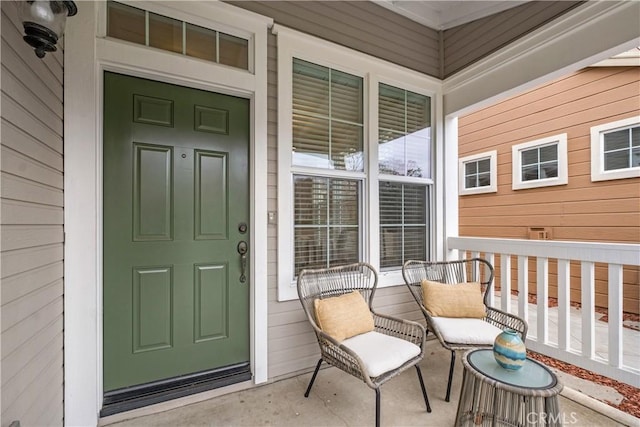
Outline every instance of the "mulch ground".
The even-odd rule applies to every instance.
[[[634,416],[640,419],[640,389],[636,388],[632,386],[592,372],[568,363],[528,350],[526,355],[549,366],[579,378],[610,387],[617,391],[623,396],[623,400],[618,404],[604,400],[603,402],[622,411]],[[640,319],[638,314],[624,312],[622,316],[624,321],[630,321],[631,323],[623,324],[623,327],[636,330],[637,332]],[[595,307],[596,313],[600,314],[599,321],[608,322],[608,313],[607,308]],[[549,296],[548,301],[548,307],[557,307],[559,301],[555,298]],[[528,302],[532,304],[537,304],[537,300],[536,295],[528,295]],[[580,309],[581,307],[580,303],[574,302],[570,302],[571,306]]]
[[[595,373],[568,363],[528,350],[527,355],[532,358],[541,362],[548,366],[582,379],[586,380],[610,387],[614,389],[623,396],[623,400],[618,404],[604,400],[603,402],[622,411],[632,415],[640,419],[640,389],[634,387]]]

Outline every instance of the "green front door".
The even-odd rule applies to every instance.
[[[126,387],[249,362],[249,303],[248,262],[243,262],[238,248],[249,242],[248,152],[249,130],[249,102],[245,99],[110,73],[104,73],[104,281],[103,306],[104,392]]]

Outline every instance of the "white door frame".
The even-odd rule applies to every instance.
[[[267,45],[268,28],[274,23],[271,19],[219,2],[135,2],[135,6],[200,25],[211,25],[224,32],[240,33],[249,38],[254,54],[250,61],[250,72],[235,69],[154,49],[106,38],[106,2],[78,2],[79,16],[68,21],[65,38],[64,107],[64,127],[65,283],[64,379],[65,383],[64,408],[66,425],[96,425],[102,404],[102,155],[103,72],[107,70],[144,78],[248,98],[251,104],[250,177],[251,210],[250,214],[251,364],[255,385],[267,381],[267,266]]]

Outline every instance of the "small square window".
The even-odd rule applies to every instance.
[[[549,186],[562,185],[568,183],[567,148],[567,134],[562,134],[512,146],[512,186],[514,190]]]
[[[596,181],[640,177],[640,117],[634,117],[593,127],[591,127],[591,171],[592,181]]]
[[[491,151],[461,158],[459,161],[459,194],[462,195],[497,192],[497,151]]]

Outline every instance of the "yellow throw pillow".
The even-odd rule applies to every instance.
[[[421,284],[423,295],[423,302],[426,308],[433,316],[459,318],[484,318],[486,315],[486,310],[483,302],[480,283],[475,282],[455,284],[445,284],[424,279]]]
[[[366,302],[358,290],[353,292],[335,297],[314,300],[314,304],[317,324],[326,333],[338,341],[342,341],[356,335],[372,331],[374,328],[374,321],[372,315]]]

